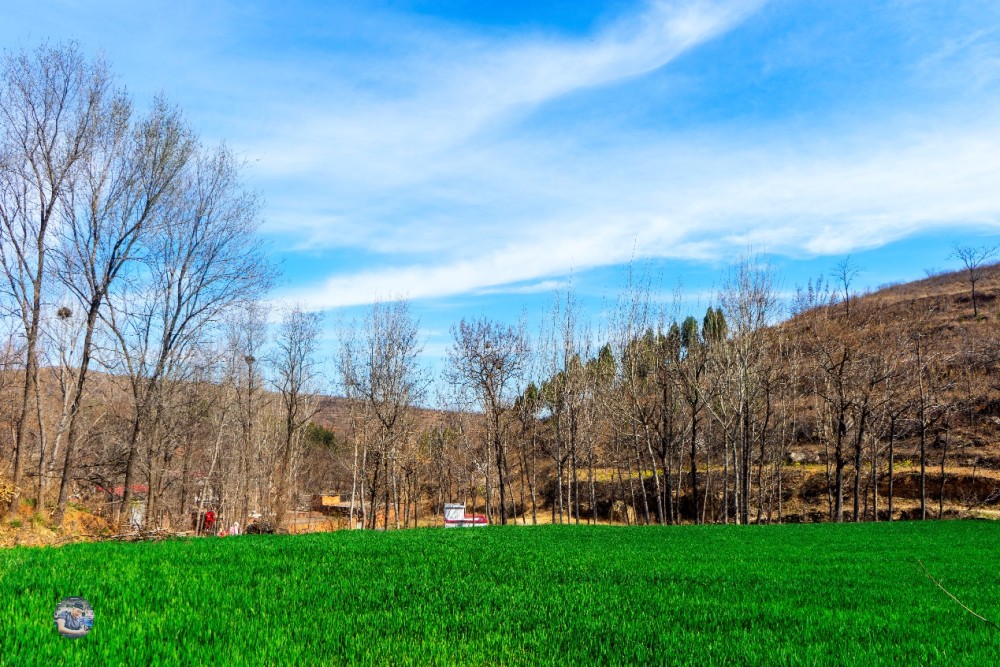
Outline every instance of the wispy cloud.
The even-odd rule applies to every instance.
[[[773,251],[791,254],[838,254],[876,246],[928,229],[974,224],[1000,229],[1000,190],[994,187],[1000,176],[1000,126],[992,123],[958,123],[950,120],[913,128],[887,127],[887,121],[856,129],[834,148],[822,140],[799,146],[779,139],[748,145],[749,137],[728,137],[713,146],[677,140],[657,142],[658,151],[626,155],[601,154],[584,161],[590,173],[577,182],[554,185],[548,196],[566,202],[578,196],[579,201],[541,219],[519,214],[503,222],[491,214],[486,221],[496,229],[475,230],[467,248],[451,246],[441,261],[422,261],[383,269],[338,275],[296,294],[316,308],[363,303],[404,286],[410,298],[436,297],[473,291],[516,292],[524,287],[499,287],[526,281],[553,281],[571,271],[626,262],[634,256],[714,260],[730,256],[751,242],[765,244]],[[604,172],[603,160],[632,166],[617,175]]]
[[[486,288],[477,290],[476,293],[481,295],[504,294],[533,294],[552,293],[566,290],[571,287],[572,283],[568,280],[543,280],[541,281],[520,285],[508,285],[497,287]]]
[[[413,298],[523,291],[580,270],[646,257],[714,260],[740,250],[749,240],[788,255],[834,254],[873,247],[925,230],[959,224],[995,227],[1000,219],[1000,125],[991,121],[999,101],[988,97],[977,115],[945,103],[916,114],[890,105],[876,114],[803,123],[769,122],[696,131],[683,127],[652,132],[596,119],[564,134],[534,121],[534,114],[564,97],[613,86],[660,69],[687,52],[737,26],[760,7],[760,3],[655,3],[585,39],[537,36],[510,41],[449,35],[449,43],[425,42],[426,50],[404,63],[394,79],[410,92],[352,94],[353,102],[327,109],[303,108],[300,119],[278,129],[270,140],[254,145],[267,157],[262,166],[275,179],[295,178],[306,188],[324,192],[328,206],[307,195],[294,206],[279,202],[272,212],[273,228],[288,232],[297,247],[355,246],[385,257],[375,265],[335,267],[330,276],[287,292],[317,309],[364,303],[384,294],[402,292]],[[978,33],[939,57],[988,70],[992,36]],[[929,77],[922,85],[932,86],[932,61],[913,65]]]
[[[354,246],[392,258],[392,266],[339,272],[319,285],[297,291],[288,297],[311,302],[316,308],[365,303],[381,293],[402,291],[413,297],[440,296],[544,277],[567,271],[579,256],[582,266],[592,266],[595,254],[606,252],[604,261],[617,262],[626,257],[617,249],[622,231],[608,225],[637,226],[626,211],[609,216],[596,198],[621,201],[597,167],[601,154],[579,156],[580,147],[572,140],[539,135],[527,121],[535,109],[566,96],[624,81],[661,68],[682,54],[735,26],[758,7],[760,2],[656,2],[637,15],[627,16],[591,36],[577,39],[547,36],[508,39],[453,36],[447,44],[425,39],[424,49],[401,60],[393,81],[408,80],[405,95],[395,85],[389,90],[342,90],[343,81],[332,82],[328,95],[338,99],[337,104],[305,106],[247,146],[248,153],[263,155],[257,170],[269,181],[293,182],[301,197],[284,197],[270,209],[270,229],[287,237],[293,249]],[[592,219],[580,212],[591,207],[604,217],[599,226],[579,233]]]
[[[760,3],[756,2],[656,2],[636,16],[627,16],[593,36],[577,39],[549,36],[486,39],[479,36],[449,33],[447,42],[426,34],[390,62],[373,63],[376,72],[395,67],[388,87],[343,77],[336,62],[315,73],[320,85],[312,84],[301,108],[282,108],[283,120],[269,125],[247,147],[247,153],[262,156],[256,170],[269,181],[294,182],[301,198],[284,197],[271,208],[271,229],[301,234],[298,244],[313,247],[355,245],[381,252],[420,252],[473,241],[481,231],[494,226],[492,219],[476,225],[477,212],[508,208],[517,200],[536,214],[545,214],[538,206],[554,173],[547,163],[533,183],[525,177],[548,154],[565,151],[549,143],[519,136],[520,122],[535,109],[562,97],[648,73],[735,25]]]

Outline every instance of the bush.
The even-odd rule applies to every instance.
[[[0,502],[8,502],[13,497],[14,489],[14,485],[5,479],[0,479]]]
[[[274,524],[268,521],[260,521],[249,524],[246,528],[244,533],[248,534],[274,534],[276,531]]]
[[[329,449],[335,449],[337,446],[337,441],[334,432],[314,422],[307,423],[305,431],[305,440],[309,445]]]
[[[18,519],[15,519],[8,522],[10,527],[16,529],[21,528],[23,524],[22,525],[22,521]]]

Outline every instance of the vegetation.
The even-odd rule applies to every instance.
[[[638,528],[598,527],[491,528],[479,530],[356,531],[302,536],[253,536],[137,544],[105,543],[0,551],[0,615],[8,620],[0,640],[0,654],[7,663],[51,662],[57,664],[569,664],[989,664],[1000,649],[1000,632],[962,609],[923,574],[917,560],[966,606],[988,619],[1000,619],[999,574],[989,558],[1000,535],[998,524],[981,522],[909,523],[892,525]],[[61,595],[80,594],[95,608],[95,629],[85,638],[67,642],[52,628],[52,611]]]

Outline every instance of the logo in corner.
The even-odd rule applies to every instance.
[[[77,638],[82,637],[89,633],[93,626],[94,620],[94,612],[89,603],[83,597],[66,597],[58,603],[54,613],[54,620],[57,631],[64,637],[71,638]]]

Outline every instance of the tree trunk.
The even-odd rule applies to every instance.
[[[853,519],[855,523],[860,522],[860,497],[861,491],[860,486],[862,454],[862,444],[865,431],[865,427],[867,414],[867,409],[863,408],[856,430],[854,448],[854,466],[855,470],[854,487],[853,512]]]
[[[594,456],[594,445],[592,442],[588,452],[588,457],[590,496],[591,513],[594,525],[598,522],[596,502],[595,473]]]
[[[942,453],[940,467],[941,479],[939,492],[939,511],[938,518],[943,519],[944,501],[944,496],[946,480],[946,462],[950,437],[950,431],[947,425],[945,427],[945,437],[942,443]]]
[[[68,499],[70,477],[73,466],[79,414],[91,357],[93,341],[93,335],[99,311],[100,300],[96,300],[90,304],[78,373],[73,391],[73,398],[69,413],[64,460],[54,521],[58,526],[62,526]]]
[[[633,428],[633,441],[635,448],[635,452],[637,459],[637,471],[639,480],[639,484],[642,494],[643,505],[645,524],[650,525],[650,514],[648,501],[645,483],[643,477],[643,469],[639,445],[639,437],[637,432]]]
[[[665,522],[664,517],[664,511],[661,488],[660,477],[655,464],[655,459],[652,448],[650,435],[648,427],[644,427],[644,431],[646,444],[651,463],[651,467],[654,478],[654,483],[657,501],[657,523],[662,524]]]
[[[691,406],[691,426],[690,449],[690,475],[692,490],[692,501],[696,525],[701,523],[700,515],[698,511],[699,503],[696,456],[697,452],[697,427],[698,423],[697,412],[697,408],[693,403]]]
[[[835,448],[836,465],[835,480],[835,520],[838,524],[843,522],[843,490],[843,470],[846,464],[846,461],[843,455],[843,442],[847,430],[844,412],[845,408],[841,405],[838,415],[837,438]]]
[[[506,525],[507,521],[507,508],[505,476],[504,472],[505,468],[504,453],[504,449],[501,435],[499,431],[499,421],[495,420],[493,425],[494,431],[494,446],[496,457],[497,471],[500,502],[500,525]]]
[[[894,502],[894,491],[893,487],[894,479],[894,446],[895,424],[895,417],[890,417],[890,425],[888,449],[888,492],[887,496],[888,510],[888,521],[893,522]]]

